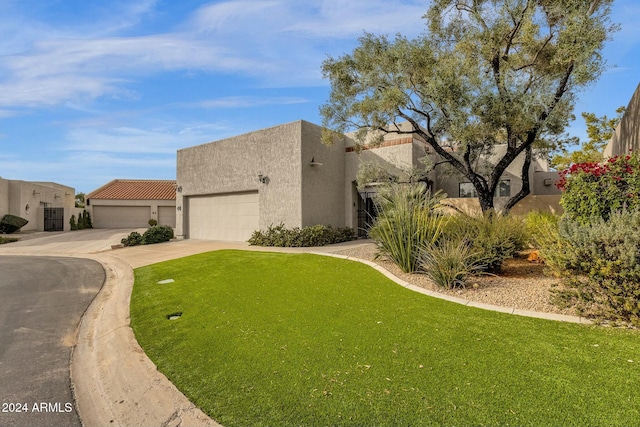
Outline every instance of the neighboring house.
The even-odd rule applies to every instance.
[[[356,175],[361,162],[376,163],[391,171],[420,166],[420,158],[431,155],[422,143],[408,135],[388,134],[378,147],[366,147],[358,153],[353,140],[347,137],[328,147],[321,142],[322,127],[305,121],[298,121],[218,141],[179,150],[177,156],[176,234],[185,238],[216,240],[243,241],[248,239],[253,231],[280,224],[289,227],[303,227],[319,224],[354,227],[363,227],[369,218],[375,186],[358,189],[356,185]],[[431,171],[428,177],[433,191],[442,189],[452,198],[474,196],[473,188],[463,179]],[[559,194],[553,183],[558,177],[556,172],[548,172],[545,161],[535,161],[531,170],[532,194]],[[505,200],[519,190],[521,183],[517,174],[521,167],[520,163],[514,162],[505,175],[499,191]]]
[[[75,192],[74,188],[50,182],[32,182],[17,180],[7,180],[0,177],[0,218],[6,214],[10,214],[21,217],[29,221],[20,231],[66,231],[70,230],[69,217],[75,213]]]
[[[85,196],[86,208],[91,214],[93,228],[137,228],[148,227],[150,218],[156,220],[159,225],[167,225],[175,228],[176,222],[176,182],[172,180],[130,180],[116,179],[90,193]]]
[[[630,150],[640,150],[640,83],[634,93],[615,131],[604,152],[604,157],[607,158],[619,155],[628,154]]]

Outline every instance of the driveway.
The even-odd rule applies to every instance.
[[[71,388],[69,359],[75,342],[76,331],[82,315],[104,283],[105,273],[101,265],[95,261],[73,258],[2,256],[0,260],[0,299],[2,306],[0,313],[0,379],[0,425],[13,426],[81,426],[75,406]]]

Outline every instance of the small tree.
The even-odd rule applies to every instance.
[[[587,129],[588,141],[584,142],[580,149],[570,152],[565,149],[561,149],[560,152],[554,155],[551,161],[551,166],[558,170],[568,169],[572,164],[580,164],[590,162],[602,162],[604,149],[611,138],[626,109],[623,105],[616,110],[617,116],[611,119],[606,116],[598,117],[593,113],[582,113]]]
[[[506,169],[519,156],[525,157],[521,171],[522,189],[508,200],[504,209],[508,210],[530,193],[529,170],[536,147],[551,149],[564,142],[558,139],[571,117],[577,91],[597,80],[606,65],[600,54],[604,43],[616,28],[609,20],[611,0],[434,0],[426,15],[427,33],[412,41],[398,34],[394,41],[385,36],[365,34],[354,51],[337,59],[329,58],[323,64],[323,75],[331,81],[331,91],[328,103],[321,108],[323,123],[328,130],[323,137],[328,144],[338,135],[355,130],[358,142],[362,144],[375,134],[374,144],[390,132],[409,135],[431,147],[439,157],[438,163],[446,163],[469,180],[476,189],[482,210],[487,211],[494,207],[494,194]],[[506,144],[506,151],[488,168],[477,160],[492,154],[498,144]],[[409,128],[401,127],[399,122],[409,122]]]

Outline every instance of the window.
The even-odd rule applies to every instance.
[[[495,196],[500,197],[509,197],[511,196],[510,185],[510,180],[501,180],[498,185]]]
[[[459,183],[459,198],[473,198],[478,197],[477,192],[475,188],[472,183],[469,182]],[[510,180],[501,180],[496,188],[495,197],[511,197],[510,184]]]
[[[475,188],[472,183],[468,182],[464,183],[460,183],[459,186],[459,197],[462,198],[471,198],[478,197],[477,192]]]

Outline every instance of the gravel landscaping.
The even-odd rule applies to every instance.
[[[504,263],[502,273],[498,276],[485,276],[473,277],[469,279],[467,288],[449,290],[440,288],[424,275],[415,273],[411,274],[404,273],[392,262],[384,257],[376,258],[377,249],[374,243],[369,243],[358,247],[337,251],[335,253],[375,262],[395,275],[412,284],[430,290],[474,301],[525,310],[572,315],[576,315],[573,309],[562,309],[550,303],[551,288],[558,283],[558,279],[546,276],[542,264],[529,261],[525,258],[516,258],[508,260]]]

